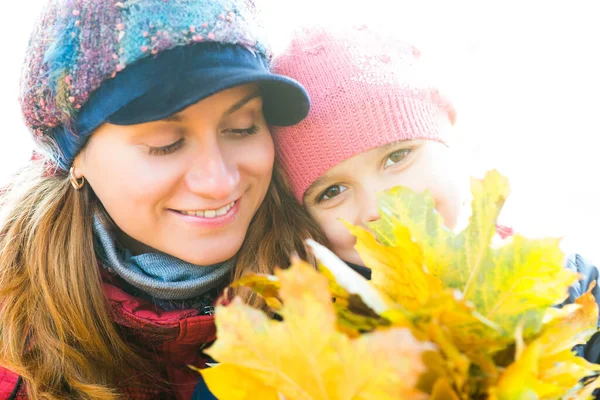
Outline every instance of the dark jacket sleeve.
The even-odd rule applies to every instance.
[[[587,291],[594,281],[596,285],[592,290],[592,294],[600,308],[600,289],[598,280],[599,274],[597,267],[589,262],[579,255],[575,254],[568,257],[566,267],[580,274],[580,280],[570,288],[568,298],[564,304],[569,304],[573,302]],[[584,346],[578,346],[577,350],[578,354],[593,363],[600,363],[600,336],[598,331]],[[599,315],[598,326],[600,326],[600,317]]]
[[[199,381],[192,396],[192,400],[217,400],[215,396],[211,393],[202,377],[203,376],[201,376]]]

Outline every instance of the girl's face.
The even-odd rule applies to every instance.
[[[376,197],[376,193],[401,185],[418,192],[429,189],[435,201],[437,209],[450,229],[456,225],[462,203],[460,186],[457,181],[456,164],[448,147],[443,144],[428,140],[414,140],[394,143],[369,150],[344,161],[332,168],[319,178],[306,192],[303,200],[305,208],[318,223],[330,242],[332,249],[339,257],[348,262],[365,266],[354,248],[356,241],[339,219],[345,220],[352,224],[364,226],[369,222],[379,219]]]
[[[224,261],[234,256],[241,247],[251,220],[266,195],[270,182],[274,159],[274,147],[262,110],[262,101],[256,85],[245,85],[222,91],[205,99],[164,120],[128,126],[105,124],[96,131],[74,164],[76,176],[84,176],[120,230],[119,242],[135,254],[160,251],[197,265],[208,265]]]

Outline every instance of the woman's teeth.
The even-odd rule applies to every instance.
[[[235,201],[215,210],[207,210],[185,211],[180,211],[180,213],[185,215],[194,216],[205,218],[214,218],[226,215],[229,211],[235,204]]]

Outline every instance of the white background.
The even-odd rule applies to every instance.
[[[475,175],[481,176],[486,169],[496,168],[509,177],[513,191],[501,218],[503,222],[530,236],[564,236],[563,247],[566,252],[576,251],[600,263],[600,164],[597,157],[600,147],[600,8],[593,0],[556,1],[506,0],[502,1],[430,0],[353,1],[323,0],[255,0],[265,3],[267,26],[276,46],[285,42],[286,32],[297,23],[316,21],[333,24],[349,21],[382,25],[399,32],[422,49],[423,55],[435,60],[458,109],[458,126],[465,162]],[[3,117],[0,133],[0,182],[5,182],[13,171],[27,162],[32,146],[22,122],[17,101],[20,70],[29,33],[45,0],[26,0],[10,4],[0,17],[1,50],[0,77],[0,105]]]

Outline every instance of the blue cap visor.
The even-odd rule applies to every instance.
[[[303,88],[296,82],[288,78],[263,71],[237,67],[215,67],[191,71],[182,74],[175,80],[165,80],[141,96],[108,117],[105,122],[120,125],[128,125],[160,120],[170,116],[212,95],[235,86],[254,83],[258,84],[263,101],[263,112],[268,123],[272,125],[285,126],[296,124],[305,118],[309,109],[309,98]]]
[[[267,122],[273,125],[288,126],[298,123],[307,116],[310,106],[309,96],[303,86],[291,78],[271,73],[265,59],[241,46],[215,43],[202,43],[193,45],[178,47],[141,60],[126,68],[112,79],[105,81],[102,85],[90,98],[79,114],[76,123],[77,135],[86,136],[105,122],[121,125],[129,125],[159,120],[181,111],[187,107],[223,90],[240,85],[255,83],[259,85],[263,99],[263,109]]]

